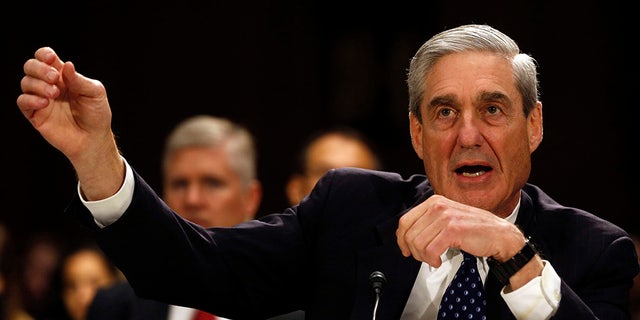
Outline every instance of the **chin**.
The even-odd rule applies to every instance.
[[[452,200],[471,206],[482,209],[486,210],[491,211],[495,208],[495,203],[492,201],[490,201],[490,195],[487,195],[487,192],[462,192],[461,196],[454,197]]]

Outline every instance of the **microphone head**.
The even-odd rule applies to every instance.
[[[379,292],[386,281],[386,277],[385,276],[382,272],[378,271],[375,271],[370,274],[369,279],[371,285],[373,289],[377,292]]]

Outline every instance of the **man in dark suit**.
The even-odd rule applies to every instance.
[[[302,202],[279,213],[231,227],[206,229],[181,218],[168,208],[119,153],[110,128],[110,109],[103,84],[78,74],[71,62],[62,62],[51,48],[42,48],[24,65],[23,92],[17,101],[21,111],[46,140],[66,155],[76,170],[81,192],[69,207],[69,212],[92,231],[101,246],[125,274],[139,295],[202,309],[233,319],[258,319],[301,308],[310,319],[384,319],[433,319],[448,312],[438,306],[447,286],[462,263],[463,252],[476,256],[475,265],[484,284],[488,319],[628,319],[629,290],[640,268],[632,241],[624,230],[585,211],[560,205],[535,186],[527,183],[531,167],[531,155],[542,141],[542,105],[539,100],[536,64],[531,56],[521,53],[514,40],[487,25],[466,25],[441,32],[426,42],[412,59],[408,75],[410,132],[414,150],[423,161],[426,174],[405,178],[393,173],[351,168],[330,170]]]

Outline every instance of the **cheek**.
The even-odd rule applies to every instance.
[[[207,207],[211,211],[215,212],[217,216],[221,212],[229,211],[231,209],[235,210],[238,206],[239,203],[242,203],[241,196],[234,192],[229,191],[223,192],[212,193],[202,200],[202,205]]]
[[[511,152],[517,152],[519,155],[530,156],[530,144],[531,142],[529,132],[525,129],[524,129],[509,133],[505,139],[505,143],[510,150],[514,150]]]
[[[507,155],[508,159],[504,159],[511,165],[511,169],[519,175],[524,174],[528,175],[530,168],[531,158],[531,154],[529,146],[529,140],[526,134],[521,134],[520,138],[514,139],[505,139],[506,143],[502,146],[503,148],[502,153]]]
[[[423,141],[421,153],[424,161],[432,163],[442,162],[446,162],[451,156],[456,147],[456,135],[452,132],[443,132],[425,131],[422,141]]]

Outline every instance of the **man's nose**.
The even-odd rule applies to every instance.
[[[185,200],[189,203],[195,203],[199,201],[202,195],[202,187],[201,189],[198,185],[192,184],[187,188],[187,190],[185,196]]]
[[[463,114],[459,119],[457,124],[458,134],[457,140],[459,145],[464,148],[472,148],[481,146],[484,140],[481,131],[481,121],[472,115],[470,114]]]

